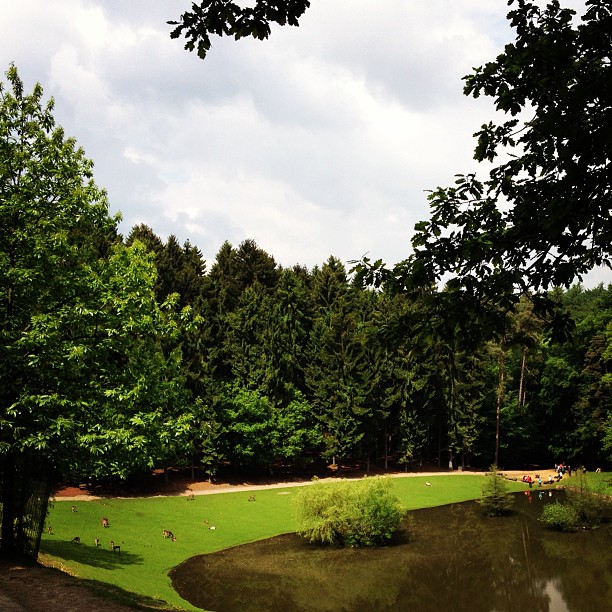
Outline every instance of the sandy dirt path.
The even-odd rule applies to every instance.
[[[258,484],[252,483],[233,484],[225,483],[211,483],[207,481],[198,481],[185,483],[184,488],[170,492],[163,491],[143,496],[150,497],[205,495],[246,491],[255,491],[273,488],[287,488],[303,486],[313,484],[314,480],[300,480],[296,481],[279,482]],[[470,475],[484,475],[484,471],[455,471],[407,472],[395,472],[384,475],[393,478],[404,478],[419,477],[434,478],[441,475],[463,476]],[[59,490],[52,499],[60,501],[89,501],[101,499],[112,495],[95,495],[74,487]],[[537,473],[512,470],[501,473],[508,478],[521,480],[523,476],[530,473],[533,479]],[[546,482],[549,474],[554,476],[555,472],[551,469],[538,472]],[[326,477],[318,480],[326,482],[342,480],[336,477]],[[131,498],[139,495],[124,495],[118,494],[111,497],[116,498]]]

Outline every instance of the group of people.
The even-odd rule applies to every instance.
[[[548,478],[545,482],[540,474],[535,474],[534,478],[530,475],[524,475],[522,479],[523,482],[528,484],[531,489],[535,481],[540,488],[545,484],[550,485],[560,481],[566,473],[571,477],[572,474],[572,470],[571,466],[562,464],[555,464],[555,471],[556,475],[549,474]]]
[[[530,475],[524,475],[522,479],[523,482],[528,484],[531,489],[533,486],[534,482],[538,481],[537,482],[540,487],[545,484],[540,474],[535,474],[535,479]],[[546,484],[553,484],[553,479],[552,475],[549,475],[549,478]]]
[[[560,463],[561,464],[555,465],[555,470],[557,473],[557,480],[561,480],[566,471],[571,478],[572,473],[572,469],[571,466]]]

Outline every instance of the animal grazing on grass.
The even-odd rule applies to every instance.
[[[115,545],[114,541],[111,540],[110,543],[110,547],[113,553],[115,553],[115,552],[120,554],[120,545]]]
[[[107,528],[110,526],[108,518],[102,518],[101,521],[102,527]]]
[[[77,512],[77,507],[74,505],[71,506],[71,511],[73,512]]]
[[[162,533],[164,539],[169,538],[171,539],[174,538],[174,534],[171,531],[164,529]]]
[[[194,501],[195,499],[195,495],[192,493],[188,495],[187,498],[188,501]]]
[[[76,544],[80,543],[80,537],[78,536],[76,536],[72,539],[72,543],[78,543]]]
[[[250,495],[248,499],[249,502],[254,501],[252,502],[256,501],[256,499],[255,495]]]

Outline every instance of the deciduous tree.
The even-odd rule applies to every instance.
[[[405,290],[414,291],[448,277],[449,299],[440,300],[439,309],[447,317],[471,308],[476,313],[481,304],[493,303],[501,308],[488,310],[490,314],[509,312],[522,294],[529,294],[539,313],[550,317],[556,332],[568,331],[568,316],[554,309],[546,289],[555,285],[568,287],[597,265],[611,266],[612,224],[610,214],[612,109],[609,96],[612,38],[612,8],[607,0],[587,0],[585,13],[578,22],[572,10],[562,8],[557,0],[550,1],[544,8],[526,0],[509,0],[509,20],[516,33],[516,40],[506,45],[503,53],[465,78],[465,95],[490,96],[506,120],[485,123],[477,133],[476,160],[494,165],[484,180],[475,174],[459,175],[454,187],[435,189],[430,195],[431,218],[416,225],[412,255],[387,274],[379,263],[366,262],[374,279],[393,281]]]
[[[61,473],[86,471],[90,475],[124,475],[177,453],[189,419],[180,412],[187,400],[181,386],[178,352],[163,353],[159,339],[177,328],[172,316],[159,309],[154,295],[155,268],[140,242],[128,248],[117,239],[117,218],[109,217],[106,193],[97,187],[92,178],[92,164],[81,149],[55,125],[52,100],[44,104],[42,87],[38,85],[27,95],[16,68],[11,65],[0,88],[0,454],[1,552],[10,554],[16,551],[15,519],[30,479],[49,481]]]

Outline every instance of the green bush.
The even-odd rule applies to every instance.
[[[389,541],[398,530],[404,513],[397,498],[391,491],[391,486],[388,479],[376,477],[353,481],[343,481],[328,483],[317,482],[300,490],[296,500],[298,515],[298,532],[312,543],[319,543],[350,547],[366,547],[380,545]]]
[[[578,513],[574,507],[570,504],[564,504],[557,502],[545,505],[540,520],[553,529],[566,532],[575,531],[578,527],[580,522]]]
[[[482,487],[479,503],[482,505],[489,516],[499,516],[509,513],[514,504],[514,498],[510,492],[506,480],[497,472],[497,466],[493,465]]]
[[[606,512],[607,499],[600,487],[596,487],[593,492],[584,474],[579,473],[577,485],[567,491],[567,504],[571,506],[576,513],[579,526],[587,528],[591,528],[595,527],[601,523]]]

